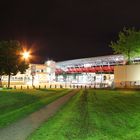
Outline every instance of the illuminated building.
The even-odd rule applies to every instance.
[[[30,64],[29,69],[27,69],[25,74],[21,74],[19,73],[15,76],[11,76],[11,84],[22,85],[22,84],[27,85],[34,85],[45,84],[49,83],[50,84],[54,83],[55,84],[59,84],[80,85],[86,85],[97,88],[102,87],[112,87],[114,84],[114,67],[118,65],[124,65],[126,61],[125,62],[125,58],[121,55],[108,55],[110,56],[105,56],[86,58],[78,59],[65,61],[59,62],[55,62],[51,60],[47,61],[43,64]],[[140,58],[136,58],[131,61],[134,63],[138,63],[140,62]],[[7,76],[2,76],[2,80],[4,84],[7,80]],[[121,83],[122,81],[117,80],[117,82]]]
[[[44,83],[48,83],[50,79],[50,76],[52,76],[52,71],[55,76],[55,72],[53,72],[50,67],[45,64],[30,64],[29,67],[24,74],[17,73],[17,75],[13,76],[11,76],[11,85],[38,85]],[[3,84],[7,84],[8,78],[8,76],[2,76],[2,82]],[[48,72],[48,69],[50,69],[50,72]],[[53,60],[52,62],[54,62]]]
[[[93,87],[105,87],[112,86],[112,85],[114,78],[114,66],[118,64],[123,64],[124,62],[124,57],[121,55],[111,55],[109,56],[94,57],[88,58],[78,59],[66,61],[56,63],[56,81],[59,82],[65,82],[70,84],[83,85],[89,85]]]

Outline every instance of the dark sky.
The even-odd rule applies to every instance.
[[[123,29],[124,26],[129,27],[135,27],[140,30],[140,0],[88,0],[48,0],[50,1],[44,0],[45,1],[37,0],[14,0],[4,1],[0,0],[0,40],[4,40],[15,39],[19,40],[28,46],[28,48],[32,47],[35,50],[33,54],[37,56],[34,62],[38,63],[42,63],[46,60],[51,59],[58,61],[73,59],[78,58],[91,57],[104,55],[113,54],[112,50],[108,46],[111,40],[116,40],[118,32]]]

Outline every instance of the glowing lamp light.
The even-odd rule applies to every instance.
[[[30,57],[30,53],[28,52],[24,52],[23,54],[23,58],[26,59],[28,59]]]

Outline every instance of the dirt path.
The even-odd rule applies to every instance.
[[[7,128],[0,129],[0,140],[26,140],[27,137],[36,129],[40,126],[42,122],[46,121],[50,117],[64,104],[77,92],[79,91],[77,90],[73,90],[73,91],[62,97],[56,100],[45,107],[44,107],[38,111],[31,114],[25,118],[14,123],[6,127]]]

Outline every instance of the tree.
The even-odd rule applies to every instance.
[[[135,57],[140,55],[140,31],[138,31],[134,28],[128,28],[130,29],[124,28],[123,31],[119,32],[119,37],[118,41],[115,42],[111,41],[110,47],[114,50],[116,54],[123,54],[127,59],[127,64],[130,64],[131,63],[131,59]]]
[[[20,42],[15,40],[12,40],[8,41],[1,41],[0,44],[0,68],[1,66],[0,70],[0,74],[4,75],[2,74],[8,75],[8,89],[10,86],[10,77],[11,75],[15,75],[19,72],[24,73],[28,67],[28,63],[23,59],[22,59],[21,55],[22,49]]]

